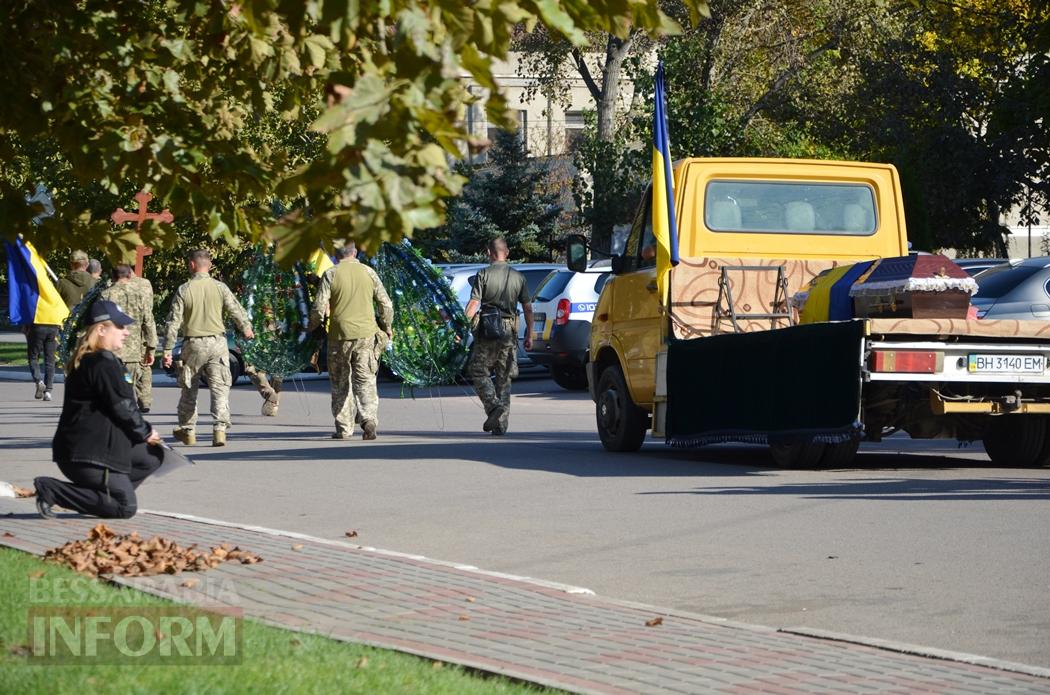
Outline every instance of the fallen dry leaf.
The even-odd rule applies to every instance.
[[[473,597],[469,597],[469,596],[464,599],[468,602],[473,603],[477,600]]]
[[[358,536],[358,532],[356,530],[346,531],[345,536],[349,538],[354,538]]]
[[[470,617],[469,616],[464,614],[465,615],[459,615],[458,618],[459,621],[469,621]]]
[[[35,489],[21,487],[12,485],[12,488],[15,493],[17,498],[25,498],[34,497],[36,493]]]
[[[36,571],[28,574],[29,579],[30,578],[38,578],[44,576],[45,572],[43,571]]]
[[[3,537],[8,538],[13,538],[14,536],[15,535],[9,532],[4,532]]]
[[[662,617],[657,617],[650,620],[646,621],[645,625],[650,627],[662,625],[663,621]]]
[[[11,655],[20,657],[25,656],[29,656],[31,652],[30,646],[26,645],[20,645],[12,645],[8,650]]]
[[[77,540],[47,551],[44,556],[45,560],[67,565],[75,571],[91,576],[102,574],[133,576],[146,576],[162,574],[178,574],[184,571],[201,571],[216,567],[224,561],[239,561],[244,564],[254,564],[262,560],[259,556],[224,543],[205,552],[196,549],[196,544],[184,549],[171,540],[155,536],[145,540],[136,533],[117,535],[104,524],[98,524],[90,531],[87,539]],[[188,579],[181,584],[189,589],[196,584],[197,579]]]
[[[356,663],[356,668],[360,669],[364,668],[368,666],[369,661],[367,656],[361,656]]]
[[[200,581],[195,578],[188,578],[182,582],[181,582],[180,586],[186,588],[193,588]]]
[[[432,664],[432,669],[442,669],[444,664],[442,663],[444,662],[437,661],[433,661]]]

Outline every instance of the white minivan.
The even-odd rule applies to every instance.
[[[534,319],[532,348],[527,354],[535,363],[549,366],[554,381],[567,390],[582,390],[588,387],[585,366],[588,360],[590,332],[593,315],[600,294],[611,273],[611,265],[608,260],[595,261],[585,272],[576,272],[563,267],[547,277],[533,298]]]

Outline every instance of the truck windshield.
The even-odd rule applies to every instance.
[[[874,195],[870,186],[864,184],[750,181],[718,181],[708,182],[706,189],[704,207],[705,226],[715,232],[742,232],[865,236],[873,234],[877,227]]]

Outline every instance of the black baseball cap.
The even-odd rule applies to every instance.
[[[135,322],[131,317],[124,313],[120,307],[115,303],[108,300],[101,299],[94,302],[89,309],[85,318],[84,326],[88,326],[107,321],[111,321],[118,327],[122,328]]]

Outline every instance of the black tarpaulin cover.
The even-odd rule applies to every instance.
[[[860,435],[861,361],[860,350],[864,332],[864,320],[808,324],[767,331],[712,336],[671,342],[668,347],[668,409],[666,427],[667,443],[676,446],[691,446],[730,441],[765,443],[768,437],[809,438],[832,443]]]

